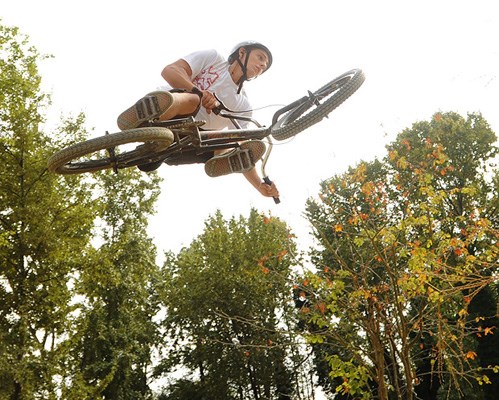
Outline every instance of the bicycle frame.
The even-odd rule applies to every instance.
[[[262,158],[261,169],[262,178],[266,184],[272,184],[265,170],[266,165],[273,147],[272,141],[270,137],[270,128],[264,127],[257,121],[250,117],[223,112],[225,106],[221,105],[223,108],[216,113],[221,116],[228,119],[232,122],[236,129],[212,130],[200,130],[201,121],[196,121],[193,117],[164,121],[157,121],[151,122],[146,126],[163,127],[171,130],[174,136],[174,141],[168,148],[155,154],[153,158],[157,161],[162,160],[168,164],[171,164],[171,157],[177,157],[177,160],[186,159],[197,160],[197,162],[204,162],[203,155],[212,155],[215,151],[231,149],[239,147],[239,143],[248,140],[261,140],[265,139],[267,143],[266,151]],[[243,129],[238,121],[245,121],[253,124],[257,127],[253,129]],[[280,202],[279,198],[274,198],[276,204]],[[189,163],[195,163],[196,161],[186,162]]]
[[[217,114],[228,119],[233,123],[236,129],[216,130],[205,130],[199,129],[200,121],[196,121],[193,117],[189,117],[181,119],[152,122],[146,126],[164,127],[171,130],[174,135],[174,141],[169,147],[162,151],[155,154],[157,160],[163,159],[167,164],[169,156],[182,154],[193,153],[197,156],[221,150],[233,149],[238,147],[240,142],[250,140],[261,140],[265,139],[268,144],[267,150],[262,159],[261,169],[264,180],[268,178],[265,171],[266,164],[272,150],[273,145],[270,135],[270,128],[264,127],[257,121],[250,117],[228,113],[222,111]],[[243,129],[238,121],[245,121],[253,124],[257,127],[253,129]]]

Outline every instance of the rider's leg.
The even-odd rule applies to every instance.
[[[184,92],[179,93],[175,92],[170,93],[173,97],[173,101],[172,105],[165,110],[159,117],[159,120],[163,121],[171,119],[178,117],[189,116],[194,114],[198,111],[200,104],[200,97],[196,94]]]
[[[177,165],[197,163],[205,163],[205,171],[211,177],[216,177],[225,175],[236,172],[243,173],[252,169],[257,161],[263,157],[266,147],[262,141],[258,140],[253,140],[241,143],[240,148],[227,151],[217,151],[218,155],[211,152],[198,155],[195,152],[182,154],[176,157],[167,159],[164,162],[169,165]],[[154,171],[162,165],[163,161],[150,163],[137,166],[141,171],[148,172]]]
[[[118,127],[122,130],[137,128],[145,122],[156,119],[164,121],[176,117],[180,117],[192,115],[196,113],[200,106],[200,97],[196,94],[180,91],[173,90],[172,92],[164,91],[160,91],[152,92],[142,98],[122,113],[120,115],[117,121]]]

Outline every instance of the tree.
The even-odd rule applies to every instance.
[[[329,374],[337,391],[346,396],[369,398],[373,389],[378,399],[412,399],[417,392],[427,399],[436,397],[441,390],[467,392],[467,398],[477,398],[485,383],[492,381],[499,359],[491,357],[481,360],[477,346],[482,338],[494,336],[494,315],[490,311],[496,300],[493,283],[498,264],[497,227],[497,171],[489,171],[489,164],[497,153],[494,134],[480,115],[470,114],[466,120],[455,113],[438,114],[429,122],[421,122],[402,132],[388,148],[388,155],[383,162],[361,163],[344,174],[323,182],[320,201],[309,200],[307,214],[322,246],[313,256],[319,272],[307,278],[307,298],[320,312],[306,306],[310,340],[319,344],[327,343]],[[485,297],[489,308],[486,315],[472,308],[479,297]]]
[[[72,312],[70,287],[71,274],[75,267],[82,264],[90,240],[94,207],[89,194],[89,187],[76,178],[62,180],[46,171],[46,161],[54,146],[52,139],[39,129],[44,121],[42,111],[49,103],[48,97],[41,92],[37,64],[42,58],[17,29],[0,26],[0,157],[2,164],[0,173],[0,398],[21,399],[38,397],[55,398],[57,379],[60,375],[59,362],[65,355],[58,344],[67,331],[68,319]],[[63,129],[74,133],[72,140],[85,134],[82,128],[82,116],[75,120],[63,122]]]
[[[116,175],[111,172],[98,174],[100,198],[100,245],[89,258],[89,262],[86,268],[79,270],[77,283],[75,289],[81,300],[77,303],[78,314],[72,336],[66,344],[71,350],[67,365],[69,373],[66,377],[69,383],[63,392],[64,398],[146,399],[152,396],[149,384],[153,347],[158,344],[157,324],[152,320],[159,310],[157,297],[158,269],[155,258],[156,252],[155,247],[147,235],[147,217],[153,213],[156,199],[159,193],[159,177],[155,174],[145,175],[136,170],[125,170]]]
[[[14,399],[41,398],[54,399],[61,395],[65,398],[145,398],[151,395],[148,385],[151,354],[156,337],[156,324],[151,320],[157,311],[155,248],[146,234],[147,218],[153,211],[154,202],[158,194],[158,179],[154,174],[148,178],[135,171],[122,172],[119,176],[104,173],[94,176],[58,176],[47,172],[46,159],[57,149],[82,140],[86,137],[83,114],[63,120],[57,131],[47,135],[41,130],[44,119],[41,111],[51,103],[48,96],[41,92],[37,64],[43,58],[16,29],[0,26],[0,154],[3,163],[0,173],[0,339],[0,397]]]
[[[170,254],[164,266],[165,286],[161,297],[167,313],[164,323],[165,332],[172,342],[170,350],[161,363],[157,373],[170,373],[180,366],[185,370],[185,379],[169,386],[170,398],[184,398],[179,393],[202,393],[205,399],[287,399],[293,396],[293,382],[296,378],[295,371],[290,370],[288,364],[293,361],[290,357],[289,347],[297,344],[283,331],[289,322],[289,296],[291,292],[291,256],[295,247],[285,224],[276,218],[261,215],[255,210],[251,210],[249,219],[242,218],[225,221],[219,211],[206,222],[204,232],[177,256]],[[187,379],[194,371],[199,378]]]
[[[466,253],[472,258],[478,255],[482,257],[491,249],[493,255],[497,250],[494,236],[498,229],[498,211],[499,202],[497,181],[499,177],[493,161],[499,152],[495,144],[497,138],[480,114],[471,114],[465,119],[455,113],[436,113],[431,122],[421,122],[414,125],[413,129],[402,132],[398,141],[389,148],[393,167],[399,172],[398,178],[406,185],[411,178],[407,175],[407,171],[419,172],[418,165],[426,166],[420,159],[424,157],[427,161],[426,174],[432,174],[432,186],[444,192],[444,199],[437,218],[443,223],[440,228],[444,234],[454,237],[462,242]],[[496,306],[497,302],[497,291],[495,285],[488,285],[466,297],[468,318],[475,330],[476,351],[480,367],[485,368],[499,364],[497,348],[499,344],[499,335],[492,335],[498,323]],[[499,388],[499,376],[485,370],[483,378],[488,384],[483,386],[482,390],[486,398],[494,398]],[[485,224],[483,231],[489,233],[481,237],[473,235],[473,223],[469,221],[478,220],[480,224]],[[477,269],[482,278],[491,277],[497,270],[497,263],[490,268]],[[459,256],[448,261],[456,266],[460,264]],[[397,167],[397,156],[408,168]],[[465,289],[462,294],[467,295],[469,290]],[[474,389],[473,396],[478,392]]]

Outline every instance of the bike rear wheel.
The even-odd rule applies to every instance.
[[[154,159],[155,154],[166,149],[174,140],[173,134],[169,129],[158,127],[144,127],[106,135],[75,144],[59,151],[51,156],[48,162],[48,171],[60,174],[74,174],[97,171],[110,168],[124,168],[136,165],[143,161],[147,162]],[[130,146],[134,143],[143,143],[135,147]]]
[[[299,133],[320,121],[340,105],[349,97],[361,86],[365,79],[363,72],[359,69],[354,69],[341,75],[316,91],[300,99],[278,111],[275,115],[270,129],[272,137],[278,140],[285,140]]]

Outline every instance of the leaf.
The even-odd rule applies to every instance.
[[[491,335],[495,334],[493,332],[493,329],[495,329],[495,327],[486,327],[484,330],[485,337],[486,336],[490,334]]]

